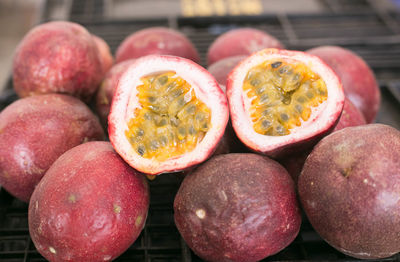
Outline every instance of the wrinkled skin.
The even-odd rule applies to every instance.
[[[63,261],[86,262],[111,261],[124,252],[136,240],[143,228],[146,220],[149,203],[149,190],[146,178],[130,167],[119,157],[109,142],[90,142],[71,149],[60,157],[48,171],[33,193],[29,206],[29,231],[36,248],[48,261]]]
[[[174,205],[174,215],[176,226],[187,244],[196,254],[208,261],[258,261],[283,249],[293,241],[299,231],[301,220],[293,182],[285,169],[274,161],[255,154],[227,154],[213,157],[190,174],[186,176],[175,198]]]
[[[67,150],[87,141],[104,140],[104,132],[97,118],[83,102],[71,96],[56,94],[49,94],[24,98],[16,101],[4,109],[0,114],[0,184],[13,195],[23,201],[28,202],[34,188],[54,161]]]
[[[320,236],[337,249],[345,254],[358,258],[383,258],[388,257],[400,251],[400,201],[399,197],[400,187],[400,132],[390,126],[379,124],[371,124],[361,126],[344,128],[324,138],[316,145],[306,161],[298,181],[298,192],[304,210],[311,224]]]

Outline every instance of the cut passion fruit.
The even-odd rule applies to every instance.
[[[216,81],[204,68],[187,59],[171,56],[154,55],[137,59],[122,75],[116,89],[109,117],[109,132],[110,140],[116,150],[132,167],[146,174],[158,174],[166,172],[179,171],[190,167],[203,161],[213,153],[225,130],[229,115],[226,97]]]
[[[229,75],[227,83],[227,93],[230,105],[232,124],[237,135],[249,148],[266,154],[275,157],[288,152],[296,151],[299,147],[303,148],[314,142],[333,128],[342,112],[344,100],[344,95],[340,81],[333,71],[317,57],[297,51],[293,51],[273,49],[266,49],[252,55],[238,65]]]

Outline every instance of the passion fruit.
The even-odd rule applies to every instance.
[[[110,113],[108,127],[110,140],[116,150],[132,167],[146,174],[158,174],[166,172],[179,171],[204,161],[212,154],[225,131],[229,116],[226,96],[210,73],[200,66],[190,60],[180,57],[160,55],[152,55],[137,59],[134,63],[127,68],[119,80],[114,96]]]
[[[105,40],[95,35],[92,35],[96,45],[99,52],[103,75],[105,75],[109,70],[112,66],[114,62],[114,59],[111,53],[109,45],[105,42]]]
[[[103,125],[107,127],[107,121],[111,106],[111,104],[117,84],[122,74],[136,59],[130,59],[119,63],[113,66],[105,76],[102,82],[96,95],[96,110]]]
[[[277,48],[281,49],[284,48],[283,44],[277,39],[271,35],[263,31],[257,29],[251,28],[238,28],[229,31],[219,36],[215,40],[210,46],[207,53],[207,61],[209,66],[220,60],[228,57],[242,55],[247,56],[253,53],[261,50],[267,48]]]
[[[17,94],[21,97],[47,93],[57,93],[70,94],[88,102],[96,91],[103,76],[103,72],[98,49],[92,36],[85,28],[75,23],[63,21],[58,21],[41,24],[30,30],[19,44],[16,50],[13,63],[13,86]]]
[[[313,145],[323,136],[333,129],[342,111],[344,100],[344,94],[339,79],[332,70],[317,57],[298,51],[271,49],[265,49],[250,56],[243,61],[230,73],[227,83],[227,93],[230,109],[232,125],[239,139],[251,149],[275,157],[305,149]]]
[[[133,33],[124,39],[117,49],[116,54],[116,63],[129,59],[135,59],[144,56],[154,54],[171,55],[186,58],[198,63],[200,62],[198,51],[187,37],[178,31],[169,28],[159,27],[152,27],[143,29]]]
[[[311,224],[320,236],[337,249],[345,254],[358,258],[384,258],[400,252],[400,160],[400,132],[392,127],[380,124],[370,124],[354,127],[348,127],[333,133],[325,137],[316,145],[306,161],[298,181],[298,190],[300,199],[305,212]]]
[[[295,238],[299,231],[301,222],[301,218],[293,182],[285,169],[275,161],[259,155],[247,153],[249,154],[229,154],[215,156],[200,166],[192,173],[185,177],[176,195],[174,202],[174,213],[175,223],[184,240],[195,253],[207,261],[244,261],[248,262],[257,261],[276,253],[288,246]]]
[[[247,56],[241,55],[237,56],[235,56],[224,58],[214,63],[206,69],[215,77],[215,78],[220,85],[226,86],[226,82],[229,74],[233,69],[240,61],[244,60]]]
[[[380,89],[373,72],[365,61],[359,56],[350,50],[337,46],[321,46],[308,50],[307,53],[315,55],[319,57],[332,68],[341,80],[346,97],[362,112],[367,122],[370,123],[374,121],[380,106]]]
[[[52,163],[62,154],[69,149],[87,141],[104,139],[104,132],[97,118],[84,103],[74,97],[58,94],[49,94],[23,98],[16,101],[4,109],[0,114],[0,183],[3,188],[16,197],[23,201],[28,202],[35,187]]]
[[[109,142],[90,142],[73,148],[61,156],[49,169],[34,191],[29,206],[29,233],[36,248],[48,261],[72,261],[77,262],[100,261],[111,261],[124,252],[136,240],[143,228],[146,220],[149,204],[149,190],[146,178],[126,164],[113,149]]]

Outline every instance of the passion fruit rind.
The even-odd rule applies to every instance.
[[[138,59],[125,70],[117,85],[108,120],[108,126],[110,140],[116,150],[126,162],[139,171],[148,174],[156,175],[163,173],[181,171],[204,161],[214,152],[225,130],[229,117],[229,111],[226,97],[216,81],[205,69],[192,61],[184,58],[165,55],[151,55]],[[169,130],[173,127],[180,131],[180,125],[175,120],[184,107],[177,114],[173,109],[170,113],[170,107],[178,100],[181,95],[187,107],[193,100],[199,108],[201,108],[207,120],[207,128],[203,130],[196,128],[196,132],[202,131],[201,136],[196,140],[189,142],[189,123],[187,131],[187,137],[180,140],[174,140],[169,136],[173,132],[167,133],[167,143],[174,143],[178,147],[182,147],[181,141],[186,142],[190,150],[175,150],[170,144],[166,145],[161,137],[153,136],[158,142],[154,148],[153,141],[142,140],[141,136],[145,137],[147,132],[153,132],[153,134],[159,134],[157,130],[166,126]],[[166,99],[161,93],[153,92],[159,88],[160,92],[166,92],[170,85],[179,86],[182,90],[175,99],[163,104],[167,108],[155,108],[154,99]],[[146,116],[149,112],[155,123],[149,123]],[[147,145],[144,149],[137,141],[141,141]],[[155,121],[165,117],[167,121]],[[148,154],[148,150],[159,150]],[[180,137],[180,133],[176,131],[175,135]],[[160,96],[154,98],[153,93]],[[144,118],[138,122],[136,118]],[[146,85],[151,88],[146,90]]]
[[[272,157],[279,157],[309,148],[325,135],[332,131],[338,120],[342,111],[344,102],[344,93],[340,80],[329,66],[316,56],[310,55],[300,51],[282,50],[271,48],[255,53],[244,60],[232,71],[228,77],[227,84],[227,94],[229,102],[232,125],[239,139],[248,147],[254,151],[263,153]],[[250,100],[255,99],[246,93],[246,82],[250,71],[262,65],[270,66],[270,70],[276,70],[286,64],[295,66],[299,65],[306,70],[305,74],[312,75],[306,77],[315,79],[321,83],[326,89],[327,96],[324,101],[320,101],[309,107],[311,112],[305,117],[301,116],[296,125],[292,126],[288,132],[280,134],[276,132],[272,134],[267,133],[263,134],[255,131],[255,123],[252,117],[252,107],[254,103]],[[287,94],[292,94],[294,90],[286,90],[287,87],[282,87],[283,97]],[[287,104],[283,100],[278,102],[282,104]]]

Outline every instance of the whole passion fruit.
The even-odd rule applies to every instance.
[[[154,54],[171,55],[186,58],[198,63],[200,62],[198,51],[187,37],[178,31],[169,28],[159,27],[152,27],[137,31],[125,38],[125,39],[116,50],[116,63],[129,59],[135,59],[144,56]]]
[[[340,251],[348,255],[359,258],[384,258],[400,252],[400,167],[400,132],[392,127],[380,124],[371,124],[361,126],[344,128],[325,137],[316,145],[306,161],[298,181],[298,190],[300,199],[305,212],[312,226],[328,243]]]
[[[92,35],[96,45],[99,52],[103,75],[105,75],[109,70],[112,66],[114,62],[114,59],[111,53],[109,45],[105,42],[105,40],[95,35]]]
[[[219,36],[215,40],[210,46],[207,53],[207,61],[209,66],[220,60],[228,57],[242,55],[247,56],[253,53],[261,50],[267,48],[277,48],[281,49],[285,47],[283,45],[279,40],[267,33],[263,31],[257,29],[251,28],[238,28],[229,31]]]
[[[214,78],[203,68],[190,60],[180,57],[160,55],[152,55],[138,59],[125,70],[117,85],[109,117],[108,127],[110,140],[117,152],[134,168],[144,173],[151,174],[158,174],[166,172],[179,171],[204,161],[212,154],[225,131],[229,116],[229,112],[225,95]]]
[[[246,58],[248,56],[240,55],[239,56],[235,56],[224,58],[218,61],[207,68],[207,69],[215,78],[220,85],[226,86],[227,79],[229,74],[234,68],[240,62]]]
[[[4,109],[0,114],[0,185],[13,195],[23,201],[28,202],[35,187],[47,170],[57,158],[67,150],[87,141],[104,139],[104,132],[97,118],[85,104],[76,98],[70,96],[58,94],[47,94],[19,99]]]
[[[186,176],[177,193],[174,202],[174,216],[176,225],[183,238],[191,249],[198,255],[207,261],[221,262],[225,261],[244,262],[258,261],[283,249],[294,240],[300,229],[301,218],[293,182],[285,169],[275,161],[259,155],[247,153],[249,154],[229,154],[216,156],[198,167],[193,173]]]
[[[149,206],[149,190],[146,178],[123,161],[108,142],[89,142],[73,148],[62,155],[50,168],[33,193],[29,206],[29,231],[33,242],[38,251],[49,261],[71,261],[78,262],[111,261],[124,252],[137,238],[144,227]]]
[[[380,90],[373,72],[365,61],[359,56],[350,50],[337,46],[321,46],[308,50],[307,53],[315,55],[319,57],[332,68],[341,80],[346,97],[362,112],[367,122],[370,123],[374,121],[380,106]]]
[[[119,63],[113,66],[105,76],[102,82],[96,95],[96,110],[103,125],[106,126],[107,124],[109,112],[110,112],[111,104],[117,84],[122,74],[136,59],[130,59]]]
[[[52,93],[60,93],[73,95],[85,101],[88,102],[96,91],[103,76],[102,64],[97,46],[91,34],[83,27],[75,23],[63,21],[58,21],[54,22],[50,22],[39,25],[32,29],[28,33],[19,44],[16,50],[13,63],[13,85],[16,92],[20,97],[24,97],[37,94]]]
[[[332,70],[317,57],[298,51],[271,49],[265,49],[250,56],[243,61],[230,73],[227,83],[227,93],[230,109],[232,125],[239,139],[251,149],[274,157],[304,149],[313,145],[316,141],[334,128],[343,109],[344,95],[339,79]]]

